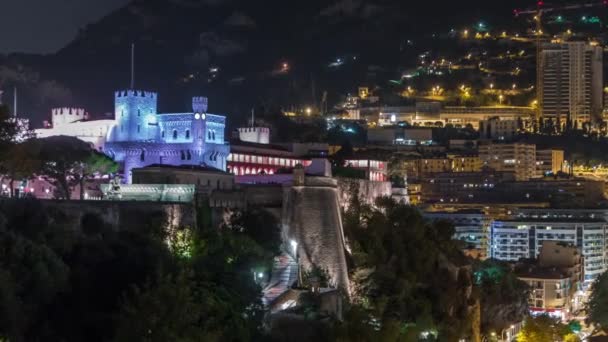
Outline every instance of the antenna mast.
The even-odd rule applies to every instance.
[[[135,75],[135,67],[134,63],[135,53],[135,45],[133,42],[131,45],[131,77],[130,88],[133,89],[134,89]]]
[[[17,117],[17,88],[18,87],[14,86],[14,90],[13,109],[13,116],[16,117]]]

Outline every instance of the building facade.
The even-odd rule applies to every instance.
[[[583,287],[587,288],[597,277],[607,269],[607,227],[605,219],[522,219],[498,220],[491,222],[488,239],[490,249],[488,255],[495,259],[514,262],[522,259],[539,258],[543,241],[557,241],[576,246],[579,250],[584,259],[583,270],[584,276]]]
[[[226,171],[226,162],[229,152],[229,146],[225,141],[225,116],[207,113],[208,100],[204,97],[193,97],[191,111],[179,113],[157,113],[157,93],[130,89],[115,92],[114,120],[98,120],[88,121],[88,114],[83,109],[73,108],[60,108],[52,111],[52,127],[34,131],[38,137],[61,135],[72,136],[90,143],[97,149],[105,153],[119,163],[125,181],[130,184],[132,177],[131,172],[133,168],[142,167],[154,164],[165,165],[196,165],[210,167]]]
[[[515,143],[507,144],[496,144],[492,143],[479,146],[479,156],[485,166],[497,171],[506,172],[514,172],[516,180],[521,181],[528,180],[536,175],[536,146],[532,144]]]
[[[555,121],[565,122],[568,118],[573,122],[581,123],[601,119],[603,95],[603,52],[601,47],[584,42],[564,42],[556,44],[547,44],[543,46],[541,54],[541,106],[543,119],[551,119]]]
[[[464,249],[472,249],[481,250],[480,254],[485,256],[487,249],[487,232],[491,221],[487,215],[480,211],[476,210],[461,210],[463,211],[447,212],[423,212],[424,217],[434,221],[440,220],[444,220],[452,222],[454,226],[454,239],[462,241],[465,244]]]
[[[483,165],[483,163],[477,154],[460,154],[450,153],[446,156],[452,161],[452,172],[481,172]]]
[[[536,150],[536,176],[541,177],[548,175],[555,175],[559,172],[563,172],[564,162],[564,151],[556,149],[546,149],[542,150]]]
[[[515,137],[518,132],[521,121],[516,119],[502,119],[498,117],[494,117],[487,120],[483,120],[479,122],[479,132],[481,138],[496,140],[501,141],[511,141]]]

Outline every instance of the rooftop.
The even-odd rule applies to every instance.
[[[179,165],[157,164],[153,164],[142,168],[134,168],[133,171],[148,171],[154,169],[162,169],[180,171],[186,171],[209,172],[230,175],[230,173],[208,166],[198,165]]]
[[[520,278],[525,278],[548,279],[563,279],[570,278],[570,275],[566,271],[556,267],[548,267],[528,266],[524,266],[519,269],[515,269],[515,274]]]

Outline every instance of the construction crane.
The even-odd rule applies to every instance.
[[[545,13],[569,10],[575,10],[598,7],[599,6],[608,6],[608,0],[604,0],[600,2],[591,2],[574,4],[570,4],[554,6],[545,6],[544,1],[540,0],[536,2],[536,9],[520,10],[516,9],[513,11],[515,16],[530,14],[534,14],[534,19],[536,23],[536,28],[535,32],[536,40],[536,73],[537,83],[536,81],[537,105],[536,118],[537,120],[542,117],[542,113],[543,103],[542,99],[543,81],[541,66],[542,38],[543,33],[542,26],[542,18]]]

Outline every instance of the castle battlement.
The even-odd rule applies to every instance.
[[[81,108],[61,107],[63,108],[55,108],[51,110],[52,114],[52,123],[53,127],[57,127],[62,125],[79,121],[88,120],[88,114],[85,109]]]
[[[61,107],[63,108],[56,108],[52,109],[52,114],[53,116],[62,115],[68,115],[83,116],[83,118],[87,114],[83,108],[82,108],[81,108]]]
[[[198,113],[206,113],[208,109],[208,98],[206,97],[193,97],[192,100],[192,104],[193,112]]]
[[[267,133],[269,134],[270,133],[270,129],[266,127],[240,127],[242,128],[238,128],[238,131],[242,133],[254,132]]]
[[[266,127],[242,127],[238,128],[239,138],[242,141],[256,143],[265,144],[269,144],[270,140],[270,129]]]
[[[125,97],[145,97],[155,99],[157,98],[157,94],[158,93],[154,92],[139,90],[121,90],[115,92],[115,96],[116,98]]]

